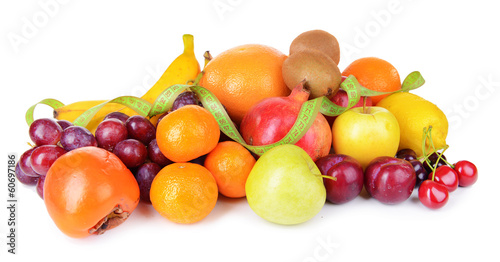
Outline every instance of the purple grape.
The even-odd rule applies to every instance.
[[[83,127],[79,126],[71,126],[64,130],[61,137],[60,141],[62,146],[66,151],[70,151],[80,147],[91,146],[97,146],[97,142],[93,134],[87,129]]]
[[[425,169],[423,163],[418,160],[412,160],[410,161],[409,161],[412,165],[416,174],[416,183],[415,187],[417,187],[424,181],[428,179],[428,173]]]
[[[129,118],[125,123],[129,137],[140,141],[145,145],[149,144],[156,136],[156,128],[148,119],[140,115],[136,115]]]
[[[166,157],[164,155],[160,150],[158,146],[157,141],[158,140],[154,139],[148,144],[148,155],[150,160],[155,163],[162,167],[163,167],[173,162]]]
[[[44,184],[45,176],[41,176],[38,180],[37,185],[36,183],[36,188],[37,194],[41,197],[39,198],[44,199],[44,194],[43,190]]]
[[[18,162],[15,167],[15,172],[17,180],[23,184],[32,186],[37,184],[39,178],[37,177],[29,176],[24,173],[21,169],[20,166],[20,162]]]
[[[55,121],[51,119],[47,118],[41,118],[43,119],[38,119],[33,122],[30,126],[29,131],[29,135],[31,139],[37,146],[46,145],[56,145],[59,141],[63,130],[59,124]]]
[[[36,148],[32,153],[30,157],[30,161],[32,169],[41,176],[45,176],[48,171],[54,162],[61,156],[66,153],[66,150],[58,146],[54,145],[44,145]]]
[[[61,127],[63,130],[63,131],[67,128],[71,126],[73,126],[73,125],[70,121],[64,120],[57,120],[57,122]]]
[[[95,133],[95,137],[97,141],[98,146],[102,148],[112,152],[115,146],[120,142],[124,140],[128,137],[127,129],[122,121],[115,119],[107,119],[100,123],[96,129]]]
[[[31,163],[31,156],[32,152],[37,148],[35,147],[24,152],[21,156],[18,162],[20,166],[21,171],[28,176],[35,177],[39,177],[40,175],[41,174],[37,174],[32,168]]]
[[[137,167],[144,163],[147,157],[147,150],[146,146],[139,141],[134,139],[127,139],[118,143],[114,148],[113,152],[128,168],[132,168]]]
[[[186,105],[197,105],[202,106],[202,104],[199,100],[194,92],[189,91],[185,91],[177,96],[177,97],[174,101],[172,106],[171,111],[174,111]]]
[[[109,119],[117,119],[125,123],[129,117],[129,116],[124,113],[120,112],[111,112],[104,117],[103,121]]]
[[[396,157],[397,158],[403,159],[409,161],[418,159],[417,158],[417,156],[414,150],[410,149],[402,149],[397,152]]]
[[[135,177],[139,186],[140,190],[140,199],[145,202],[147,203],[151,203],[150,196],[150,190],[153,180],[158,173],[161,169],[161,168],[158,164],[154,163],[150,162],[152,163],[146,163],[140,166],[138,169],[135,173]]]

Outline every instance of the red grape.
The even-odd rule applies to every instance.
[[[33,122],[30,126],[29,131],[29,135],[31,139],[37,146],[46,145],[56,145],[59,141],[63,130],[59,124],[55,121],[51,119],[47,118],[41,118],[43,119],[38,119]]]
[[[129,117],[129,116],[124,113],[120,112],[111,112],[104,117],[103,121],[109,119],[117,119],[125,123]]]
[[[64,120],[57,120],[57,122],[61,127],[63,130],[63,131],[68,127],[73,126],[73,125],[70,121]]]
[[[38,181],[39,178],[37,177],[29,176],[24,173],[21,169],[20,166],[20,162],[18,162],[15,167],[15,172],[17,180],[23,184],[28,185],[36,185]]]
[[[147,203],[151,203],[150,198],[150,191],[151,185],[153,180],[157,174],[161,169],[161,168],[158,164],[154,163],[146,163],[142,165],[141,165],[135,173],[135,177],[138,183],[140,190],[140,199],[145,202]]]
[[[55,145],[44,145],[36,148],[32,153],[30,159],[31,166],[34,171],[42,176],[45,176],[47,172],[55,161],[67,151],[62,148]]]
[[[21,156],[18,163],[19,163],[21,171],[28,176],[35,177],[39,177],[40,175],[41,174],[37,174],[32,168],[30,159],[31,157],[32,152],[37,148],[35,147],[36,148],[32,148],[24,152]]]
[[[172,163],[173,162],[166,157],[164,155],[160,150],[158,146],[156,138],[149,143],[148,148],[148,155],[150,160],[162,167]]]
[[[114,154],[119,157],[122,162],[129,168],[134,168],[139,166],[144,163],[147,157],[147,148],[140,141],[133,139],[127,139],[118,143],[115,147],[113,151]]]
[[[149,144],[156,136],[156,128],[148,119],[140,115],[136,115],[129,118],[125,123],[129,137],[140,141],[145,145]]]
[[[37,193],[40,197],[40,198],[44,199],[43,189],[44,185],[45,176],[41,176],[38,180],[37,184],[36,185],[36,189]]]
[[[60,141],[63,148],[68,151],[74,150],[74,149],[87,146],[97,146],[97,142],[94,136],[90,131],[83,127],[79,126],[71,126],[64,130],[61,137]]]
[[[107,119],[100,123],[97,127],[95,133],[95,137],[97,141],[99,147],[107,150],[112,152],[115,146],[121,141],[125,140],[128,136],[127,129],[122,121],[115,119]]]

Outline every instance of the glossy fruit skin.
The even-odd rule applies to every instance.
[[[245,187],[248,203],[254,212],[261,217],[271,222],[284,225],[290,225],[302,223],[312,218],[317,215],[324,205],[326,200],[326,191],[319,170],[316,165],[303,149],[295,145],[288,144],[284,144],[275,147],[267,151],[257,160],[248,177]]]
[[[371,161],[365,172],[365,177],[364,184],[366,189],[371,196],[383,203],[388,204],[395,204],[400,203],[408,199],[412,193],[416,183],[416,176],[412,165],[408,161],[391,157],[378,157]]]
[[[125,124],[127,129],[128,136],[141,142],[145,145],[149,144],[156,136],[156,128],[148,119],[144,117],[139,115],[135,115],[128,118]]]
[[[174,111],[186,105],[194,105],[203,106],[201,102],[199,100],[194,92],[189,91],[185,91],[177,96],[172,105],[171,110]]]
[[[21,169],[20,166],[20,162],[18,162],[15,167],[15,173],[17,180],[23,184],[27,185],[32,186],[37,184],[39,178],[37,177],[29,176],[24,173]]]
[[[354,157],[365,169],[372,160],[377,157],[384,156],[393,157],[397,152],[399,144],[400,132],[398,122],[394,115],[384,108],[374,106],[365,108],[365,112],[361,107],[350,109],[340,115],[335,121],[332,127],[333,145],[334,151],[339,154],[344,154]]]
[[[416,183],[415,187],[417,187],[424,181],[428,179],[429,175],[425,169],[422,163],[418,160],[412,160],[410,161],[409,161],[412,165],[416,174]]]
[[[134,175],[136,179],[139,186],[140,192],[140,200],[146,203],[151,204],[150,195],[151,184],[155,177],[162,168],[158,164],[154,163],[145,163],[138,168]]]
[[[36,191],[38,195],[41,199],[44,199],[44,184],[46,176],[40,176],[38,179],[36,186]]]
[[[459,186],[464,187],[470,186],[474,184],[477,181],[478,177],[478,173],[477,168],[472,162],[464,160],[457,162],[454,166],[454,168],[458,175],[459,182]]]
[[[71,126],[73,126],[73,125],[70,121],[66,120],[59,120],[55,121],[59,124],[59,127],[60,125],[63,131],[67,128]]]
[[[121,141],[114,147],[113,152],[128,168],[133,168],[138,167],[144,163],[146,159],[148,154],[146,146],[139,141],[134,139],[127,139],[122,141]]]
[[[156,138],[149,143],[147,148],[148,152],[148,156],[150,160],[162,167],[172,163],[173,162],[166,157],[165,157],[158,146]]]
[[[125,124],[129,117],[128,115],[122,112],[115,111],[117,112],[112,112],[106,115],[103,119],[103,121],[109,119],[117,119],[121,121]]]
[[[62,133],[60,141],[62,146],[66,151],[70,151],[80,147],[89,146],[97,146],[97,142],[94,136],[90,131],[83,127],[79,126],[72,126],[66,128]]]
[[[309,94],[302,85],[298,85],[288,97],[275,97],[262,100],[250,109],[243,119],[240,126],[241,135],[247,144],[256,146],[272,144],[281,140],[290,131],[298,116],[302,104],[307,101]],[[314,161],[323,156],[327,155],[330,152],[332,137],[329,124],[321,113],[318,113],[312,125],[300,140],[294,144],[305,150]]]
[[[449,196],[448,190],[443,185],[431,180],[425,180],[420,186],[418,190],[418,195],[419,199],[423,205],[429,208],[434,209],[438,209],[442,207],[447,203]]]
[[[36,148],[31,154],[30,159],[31,166],[34,171],[42,176],[46,175],[46,174],[52,165],[60,156],[64,155],[67,151],[60,147],[55,145],[44,145]]]
[[[54,222],[61,231],[70,237],[79,238],[85,237],[94,233],[99,234],[105,232],[91,229],[97,225],[117,207],[125,214],[130,214],[138,204],[140,193],[138,185],[133,175],[125,165],[115,155],[108,151],[97,147],[83,147],[71,151],[59,158],[46,175],[44,189],[44,201],[48,212]]]
[[[441,166],[436,169],[436,171],[434,175],[434,181],[445,186],[450,193],[454,191],[458,188],[459,181],[458,180],[458,176],[455,170],[448,166]],[[428,176],[432,176],[432,172],[431,174]]]
[[[34,177],[38,177],[41,175],[37,173],[32,169],[30,158],[32,153],[36,148],[36,147],[29,149],[22,154],[18,162],[21,170],[22,170],[22,172],[28,176]]]
[[[97,127],[95,133],[95,137],[98,143],[98,146],[111,152],[112,152],[115,146],[121,141],[127,139],[128,135],[127,129],[124,123],[117,119],[108,119],[101,122]]]
[[[397,152],[396,157],[397,158],[403,159],[409,161],[416,160],[417,158],[416,152],[411,149],[402,149]]]
[[[342,204],[350,201],[358,196],[362,190],[364,181],[363,169],[357,160],[347,155],[334,154],[330,154],[319,159],[315,162],[322,174],[328,176],[337,178],[335,181],[327,178],[323,178],[323,182],[327,193],[327,200],[332,203],[337,204]]]
[[[63,130],[59,124],[54,120],[47,118],[42,118],[34,121],[30,126],[29,131],[29,135],[31,139],[37,146],[46,145],[56,145],[59,141]]]

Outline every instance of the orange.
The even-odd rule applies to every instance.
[[[140,192],[139,186],[131,172],[117,156],[106,150],[96,147],[89,146],[76,149],[64,154],[55,161],[46,175],[44,183],[44,200],[47,211],[56,225],[62,232],[71,237],[78,238],[86,237],[92,234],[101,234],[119,225],[126,220],[138,204]]]
[[[166,157],[174,162],[186,162],[192,160],[208,153],[215,148],[219,140],[220,130],[217,122],[212,114],[207,110],[197,105],[186,105],[168,114],[158,123],[156,137],[158,146],[160,150]]]
[[[215,149],[210,152],[205,159],[204,166],[211,172],[215,179],[220,193],[226,197],[237,198],[246,196],[245,189],[245,184],[248,176],[256,161],[255,159],[249,151],[239,143],[232,141],[225,141],[218,144]]]
[[[150,191],[150,197],[153,208],[163,216],[171,221],[178,223],[187,224],[198,222],[207,216],[215,207],[218,196],[218,191],[216,181],[210,172],[204,167],[200,165],[192,163],[174,163],[164,167],[156,176],[152,183]]]
[[[229,115],[236,124],[240,123],[246,113],[255,104],[264,98],[289,95],[291,91],[285,84],[282,75],[282,65],[287,56],[276,49],[268,46],[255,44],[249,44],[236,47],[225,51],[212,59],[207,65],[204,70],[204,74],[199,84],[212,92],[226,108]]]
[[[395,67],[388,62],[382,59],[374,57],[364,57],[366,58],[361,58],[354,61],[342,72],[342,76],[347,76],[351,75],[355,76],[360,84],[366,88],[376,91],[387,92],[396,91],[402,88],[399,74]],[[374,96],[371,97],[374,105],[389,94]]]

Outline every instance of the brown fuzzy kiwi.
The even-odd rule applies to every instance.
[[[340,53],[339,44],[337,40],[334,36],[327,32],[322,30],[310,30],[312,31],[307,31],[301,34],[294,39],[291,44],[289,54],[291,55],[296,52],[306,49],[312,49],[317,50],[324,53],[328,56],[338,65],[340,58]]]
[[[285,84],[292,90],[301,80],[307,79],[304,86],[311,92],[310,99],[324,96],[331,97],[338,91],[341,81],[341,73],[337,65],[332,59],[325,54],[321,52],[313,50],[304,50],[296,52],[288,57],[284,62],[282,68],[282,73]]]

